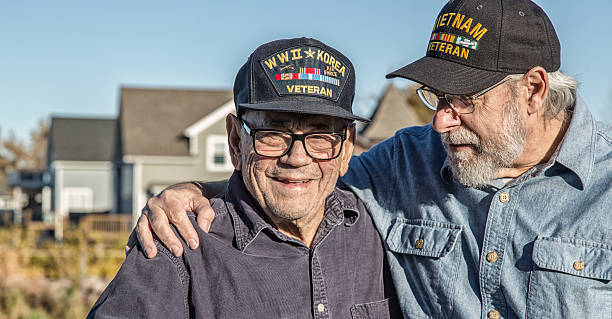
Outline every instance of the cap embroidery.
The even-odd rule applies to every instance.
[[[469,17],[466,20],[466,15],[452,12],[441,14],[437,17],[427,50],[430,51],[436,51],[459,57],[467,60],[469,57],[470,50],[477,50],[479,42],[486,33],[488,29],[478,22],[475,22],[473,18]],[[445,26],[448,28],[455,28],[457,32],[465,32],[465,35],[473,38],[473,40],[466,37],[449,33],[435,32],[438,28]]]
[[[474,40],[471,40],[467,38],[451,34],[445,33],[432,33],[430,40],[438,40],[452,43],[468,48],[475,50],[476,50],[478,46],[478,42]]]
[[[315,47],[306,46],[282,50],[275,53],[260,61],[260,63],[279,95],[308,95],[327,98],[337,101],[348,76],[350,69],[346,66],[344,62],[325,50]]]

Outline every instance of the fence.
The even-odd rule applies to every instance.
[[[79,222],[79,228],[89,237],[96,237],[115,236],[119,233],[127,233],[131,232],[133,226],[132,224],[133,220],[131,214],[91,214],[82,218]]]

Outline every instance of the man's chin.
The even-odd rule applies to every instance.
[[[306,203],[302,204],[297,202],[294,198],[292,201],[286,200],[277,201],[275,204],[269,207],[273,214],[277,217],[288,221],[292,221],[304,218],[312,213],[308,211],[312,208]]]
[[[451,169],[454,177],[456,181],[465,186],[477,188],[481,188],[489,184],[495,177],[495,173],[497,170],[490,162],[482,161],[478,161],[470,155],[469,158],[464,158],[450,157]]]

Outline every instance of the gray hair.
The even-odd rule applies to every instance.
[[[579,85],[577,80],[561,71],[548,72],[549,86],[549,92],[544,104],[545,111],[544,115],[549,119],[557,118],[560,112],[564,112],[564,120],[568,121],[571,117],[571,110],[576,100],[577,89]],[[519,80],[524,74],[512,74],[507,77],[513,80]]]

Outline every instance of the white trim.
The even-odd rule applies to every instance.
[[[54,187],[55,197],[54,218],[55,216],[55,239],[61,241],[63,238],[63,219],[65,215],[63,203],[62,199],[63,181],[63,169],[58,170],[56,166],[52,165],[54,171],[55,179],[53,187]]]
[[[206,157],[205,161],[206,165],[206,169],[211,172],[226,172],[233,171],[234,168],[232,164],[228,145],[227,136],[211,134],[206,136]],[[225,152],[224,153],[225,162],[221,165],[214,163],[215,145],[221,144],[220,143],[224,145]]]
[[[75,161],[59,160],[51,162],[51,166],[56,169],[112,169],[113,163],[109,161]]]
[[[188,156],[166,156],[144,155],[124,155],[122,159],[123,163],[134,164],[138,163],[141,164],[156,164],[189,165],[194,165],[198,163],[198,159],[196,157]]]
[[[222,105],[212,112],[207,115],[188,127],[183,131],[183,134],[190,139],[189,149],[191,155],[196,155],[198,152],[198,136],[201,132],[205,130],[225,117],[235,109],[235,105],[233,100],[229,100],[229,101]]]

